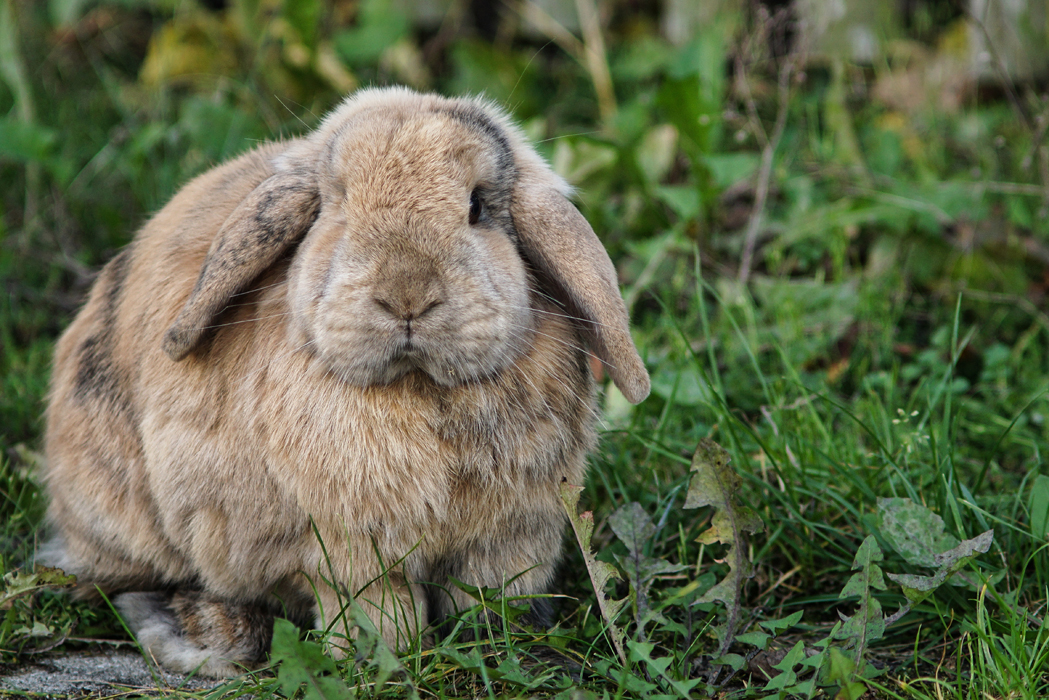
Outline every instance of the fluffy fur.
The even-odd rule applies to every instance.
[[[611,261],[586,222],[565,197],[567,190],[503,114],[489,104],[388,89],[357,92],[305,138],[263,146],[194,179],[170,201],[102,271],[85,306],[57,345],[46,431],[50,520],[57,534],[41,556],[78,575],[80,590],[113,592],[139,640],[169,669],[223,676],[264,660],[275,601],[325,626],[338,614],[338,594],[320,576],[357,597],[392,644],[472,601],[450,584],[448,577],[522,594],[546,591],[559,556],[565,519],[557,493],[561,479],[580,484],[595,437],[588,346],[632,402],[648,393],[648,376],[631,340]]]

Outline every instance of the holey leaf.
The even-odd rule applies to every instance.
[[[945,525],[941,517],[924,506],[906,498],[879,498],[877,503],[878,513],[878,523],[882,534],[896,551],[910,564],[934,568],[938,566],[936,558],[938,554],[955,547],[959,541],[945,531]]]
[[[68,574],[59,569],[36,564],[32,572],[18,570],[10,571],[3,576],[0,592],[0,610],[8,610],[16,599],[31,596],[43,589],[54,589],[72,587],[76,582],[76,577]]]
[[[974,538],[962,542],[954,548],[936,555],[935,561],[939,562],[939,567],[932,576],[923,576],[904,574],[887,574],[889,579],[901,586],[911,607],[929,596],[932,592],[979,555],[988,551],[993,540],[993,530],[988,530]]]
[[[599,607],[610,637],[624,666],[628,664],[623,639],[623,630],[614,623],[628,599],[615,600],[608,597],[606,593],[606,585],[610,579],[620,579],[620,574],[613,565],[597,560],[591,551],[590,546],[594,528],[593,514],[589,511],[579,514],[578,503],[583,487],[567,483],[563,478],[559,486],[562,503],[567,513],[594,588]]]
[[[711,439],[703,439],[694,454],[691,468],[693,472],[685,504],[686,509],[711,506],[715,509],[710,528],[699,535],[698,541],[704,544],[722,543],[729,546],[725,559],[730,568],[727,576],[697,600],[696,604],[718,601],[725,604],[728,614],[725,624],[717,632],[722,644],[717,656],[725,655],[732,642],[740,613],[740,593],[744,580],[754,575],[746,554],[745,533],[754,533],[763,529],[763,522],[751,509],[739,503],[736,495],[743,481],[729,465],[730,457],[727,451]]]

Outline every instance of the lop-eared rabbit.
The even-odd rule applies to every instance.
[[[101,272],[84,307],[57,345],[46,430],[47,484],[54,535],[39,557],[76,575],[82,596],[99,589],[114,599],[144,648],[170,670],[228,677],[265,660],[275,610],[284,609],[324,627],[337,618],[343,595],[355,596],[390,643],[403,647],[407,638],[473,602],[449,578],[521,595],[546,592],[560,556],[566,520],[558,483],[583,483],[587,453],[595,444],[594,384],[588,358],[596,355],[627,399],[639,403],[649,392],[649,378],[632,340],[613,264],[588,223],[566,198],[569,191],[501,110],[479,99],[448,99],[399,88],[364,90],[352,95],[303,138],[263,145],[194,179],[173,198]],[[544,606],[536,604],[533,619],[544,623]]]

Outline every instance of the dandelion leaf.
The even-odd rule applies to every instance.
[[[958,545],[958,540],[945,531],[945,525],[941,517],[924,506],[906,498],[880,498],[877,504],[879,529],[892,548],[910,564],[932,568],[937,568],[936,559],[937,555]]]
[[[705,544],[721,543],[729,547],[724,559],[729,567],[728,575],[696,600],[695,604],[719,601],[726,606],[727,614],[725,622],[714,630],[720,641],[718,656],[724,656],[734,639],[740,615],[740,593],[744,581],[753,575],[753,569],[746,555],[745,534],[759,531],[764,527],[761,519],[749,508],[739,503],[736,495],[743,482],[731,467],[729,453],[711,439],[702,439],[699,444],[692,460],[692,475],[685,503],[686,508],[711,506],[715,509],[710,526],[697,540]]]
[[[322,646],[316,642],[300,640],[298,628],[291,622],[278,618],[275,622],[272,641],[272,659],[280,662],[277,680],[284,694],[290,698],[305,685],[303,700],[333,700],[352,697],[352,693],[338,675],[334,661],[324,653]]]
[[[70,587],[76,583],[76,577],[66,573],[60,569],[37,564],[32,571],[13,570],[3,575],[3,588],[0,594],[0,609],[8,609],[17,598],[34,595],[37,591],[49,588],[53,589]]]
[[[594,588],[599,607],[610,637],[622,662],[626,664],[626,652],[623,643],[623,630],[614,623],[628,599],[617,600],[609,598],[606,592],[606,585],[609,580],[621,578],[619,573],[613,565],[596,559],[591,550],[591,541],[594,529],[593,513],[589,511],[579,514],[578,504],[583,487],[567,483],[566,479],[561,481],[560,488],[560,496],[573,530]]]
[[[966,540],[949,550],[935,555],[933,560],[939,566],[933,576],[923,576],[907,574],[887,574],[888,578],[900,586],[912,607],[930,595],[934,590],[945,583],[948,579],[967,565],[977,556],[988,551],[993,541],[993,530],[988,530],[974,538]]]
[[[609,517],[609,523],[616,536],[626,545],[628,552],[626,556],[615,556],[627,577],[635,610],[636,622],[641,633],[648,622],[655,620],[665,622],[661,615],[653,609],[649,596],[649,592],[658,575],[680,571],[683,567],[660,558],[648,556],[644,553],[644,548],[658,530],[639,503],[631,502],[621,507]]]
[[[884,556],[874,537],[869,535],[861,545],[854,559],[852,569],[858,571],[849,579],[838,598],[859,597],[859,606],[854,615],[848,616],[838,613],[842,621],[832,632],[832,637],[841,640],[850,640],[854,646],[857,660],[861,660],[869,642],[879,639],[884,635],[885,623],[880,603],[874,598],[873,590],[887,590],[883,572],[877,562],[883,561]]]
[[[698,599],[697,603],[720,601],[730,608],[738,609],[738,594],[743,581],[752,575],[752,568],[746,559],[744,547],[745,533],[761,531],[763,524],[759,517],[749,508],[738,503],[736,493],[742,484],[742,480],[729,465],[730,457],[726,450],[712,440],[706,438],[700,442],[692,461],[692,475],[685,504],[686,509],[710,506],[715,508],[710,527],[699,536],[698,541],[704,544],[720,543],[730,546],[726,559],[731,571],[726,578]]]

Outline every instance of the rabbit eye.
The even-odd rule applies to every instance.
[[[482,205],[477,188],[471,194],[470,198],[469,221],[471,225],[477,224],[480,218],[482,211]]]

